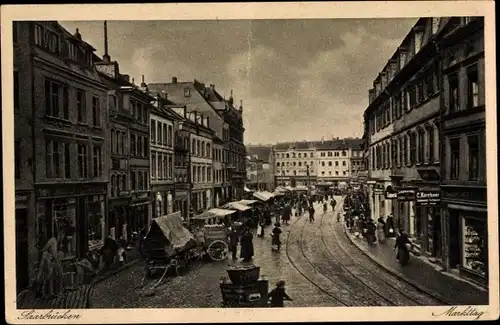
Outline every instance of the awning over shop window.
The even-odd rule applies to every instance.
[[[231,210],[218,208],[214,208],[209,210],[208,210],[194,217],[193,218],[193,219],[198,220],[202,220],[217,217],[217,218],[224,217],[231,214],[236,212],[235,210]]]
[[[260,200],[264,201],[268,201],[270,199],[274,197],[275,196],[271,193],[266,191],[261,191],[253,193],[253,196],[259,199]]]
[[[308,191],[308,187],[306,186],[301,185],[297,186],[294,189],[293,187],[293,191]]]
[[[245,186],[244,189],[245,192],[250,192],[248,193],[254,192],[254,191]]]
[[[286,195],[282,192],[278,192],[276,191],[272,193],[275,197],[279,196],[283,196]]]
[[[284,188],[288,191],[293,191],[293,187],[289,186],[287,186]]]
[[[244,205],[248,205],[247,206],[255,203],[259,201],[256,200],[241,200],[237,202]]]
[[[280,192],[284,193],[288,191],[290,191],[286,188],[281,186],[278,186],[275,190],[275,194],[276,192]]]
[[[251,209],[249,206],[242,204],[238,202],[231,202],[226,204],[225,205],[221,207],[225,209],[230,209],[240,211],[245,211]]]

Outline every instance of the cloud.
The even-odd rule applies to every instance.
[[[233,88],[236,101],[244,100],[245,141],[251,143],[259,142],[264,143],[338,136],[360,136],[362,131],[362,114],[368,103],[368,93],[373,81],[417,19],[332,19],[300,20],[289,20],[173,21],[114,21],[108,22],[110,56],[119,62],[121,72],[129,74],[139,81],[141,75],[145,75],[146,82],[169,82],[174,75],[181,81],[197,79],[209,84],[215,84],[218,91],[227,97]],[[78,27],[84,39],[95,46],[101,56],[103,51],[103,22],[62,22],[72,33]]]

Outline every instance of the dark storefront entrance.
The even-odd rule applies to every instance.
[[[450,268],[454,269],[458,269],[460,262],[460,237],[457,235],[460,233],[459,222],[459,216],[457,211],[453,210],[449,210],[449,229],[450,237],[449,260],[449,264]]]
[[[21,209],[16,209],[15,215],[16,231],[16,280],[17,294],[18,294],[29,286],[29,276],[28,253],[28,211],[25,207]]]

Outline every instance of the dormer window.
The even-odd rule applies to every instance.
[[[400,62],[399,60],[400,66],[400,70],[403,69],[406,63],[406,58],[407,56],[405,51],[401,51],[400,54]]]
[[[33,37],[34,43],[39,46],[43,46],[43,27],[38,24],[35,24],[34,26]]]
[[[422,32],[416,32],[415,35],[415,54],[417,54],[420,50],[422,46],[423,34]]]
[[[184,97],[190,97],[191,93],[190,94],[190,90],[189,88],[185,88],[184,91]]]
[[[78,49],[76,45],[72,43],[69,43],[68,46],[68,54],[70,59],[74,61],[78,61]]]
[[[432,34],[436,34],[438,31],[440,22],[440,18],[432,18]]]
[[[59,37],[56,33],[49,31],[47,31],[47,47],[51,52],[55,53],[59,53]]]

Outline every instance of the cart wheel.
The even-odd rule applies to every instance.
[[[220,240],[216,240],[210,244],[207,250],[208,254],[212,260],[219,261],[221,261],[227,258],[229,252],[228,249],[228,244],[225,242]]]

